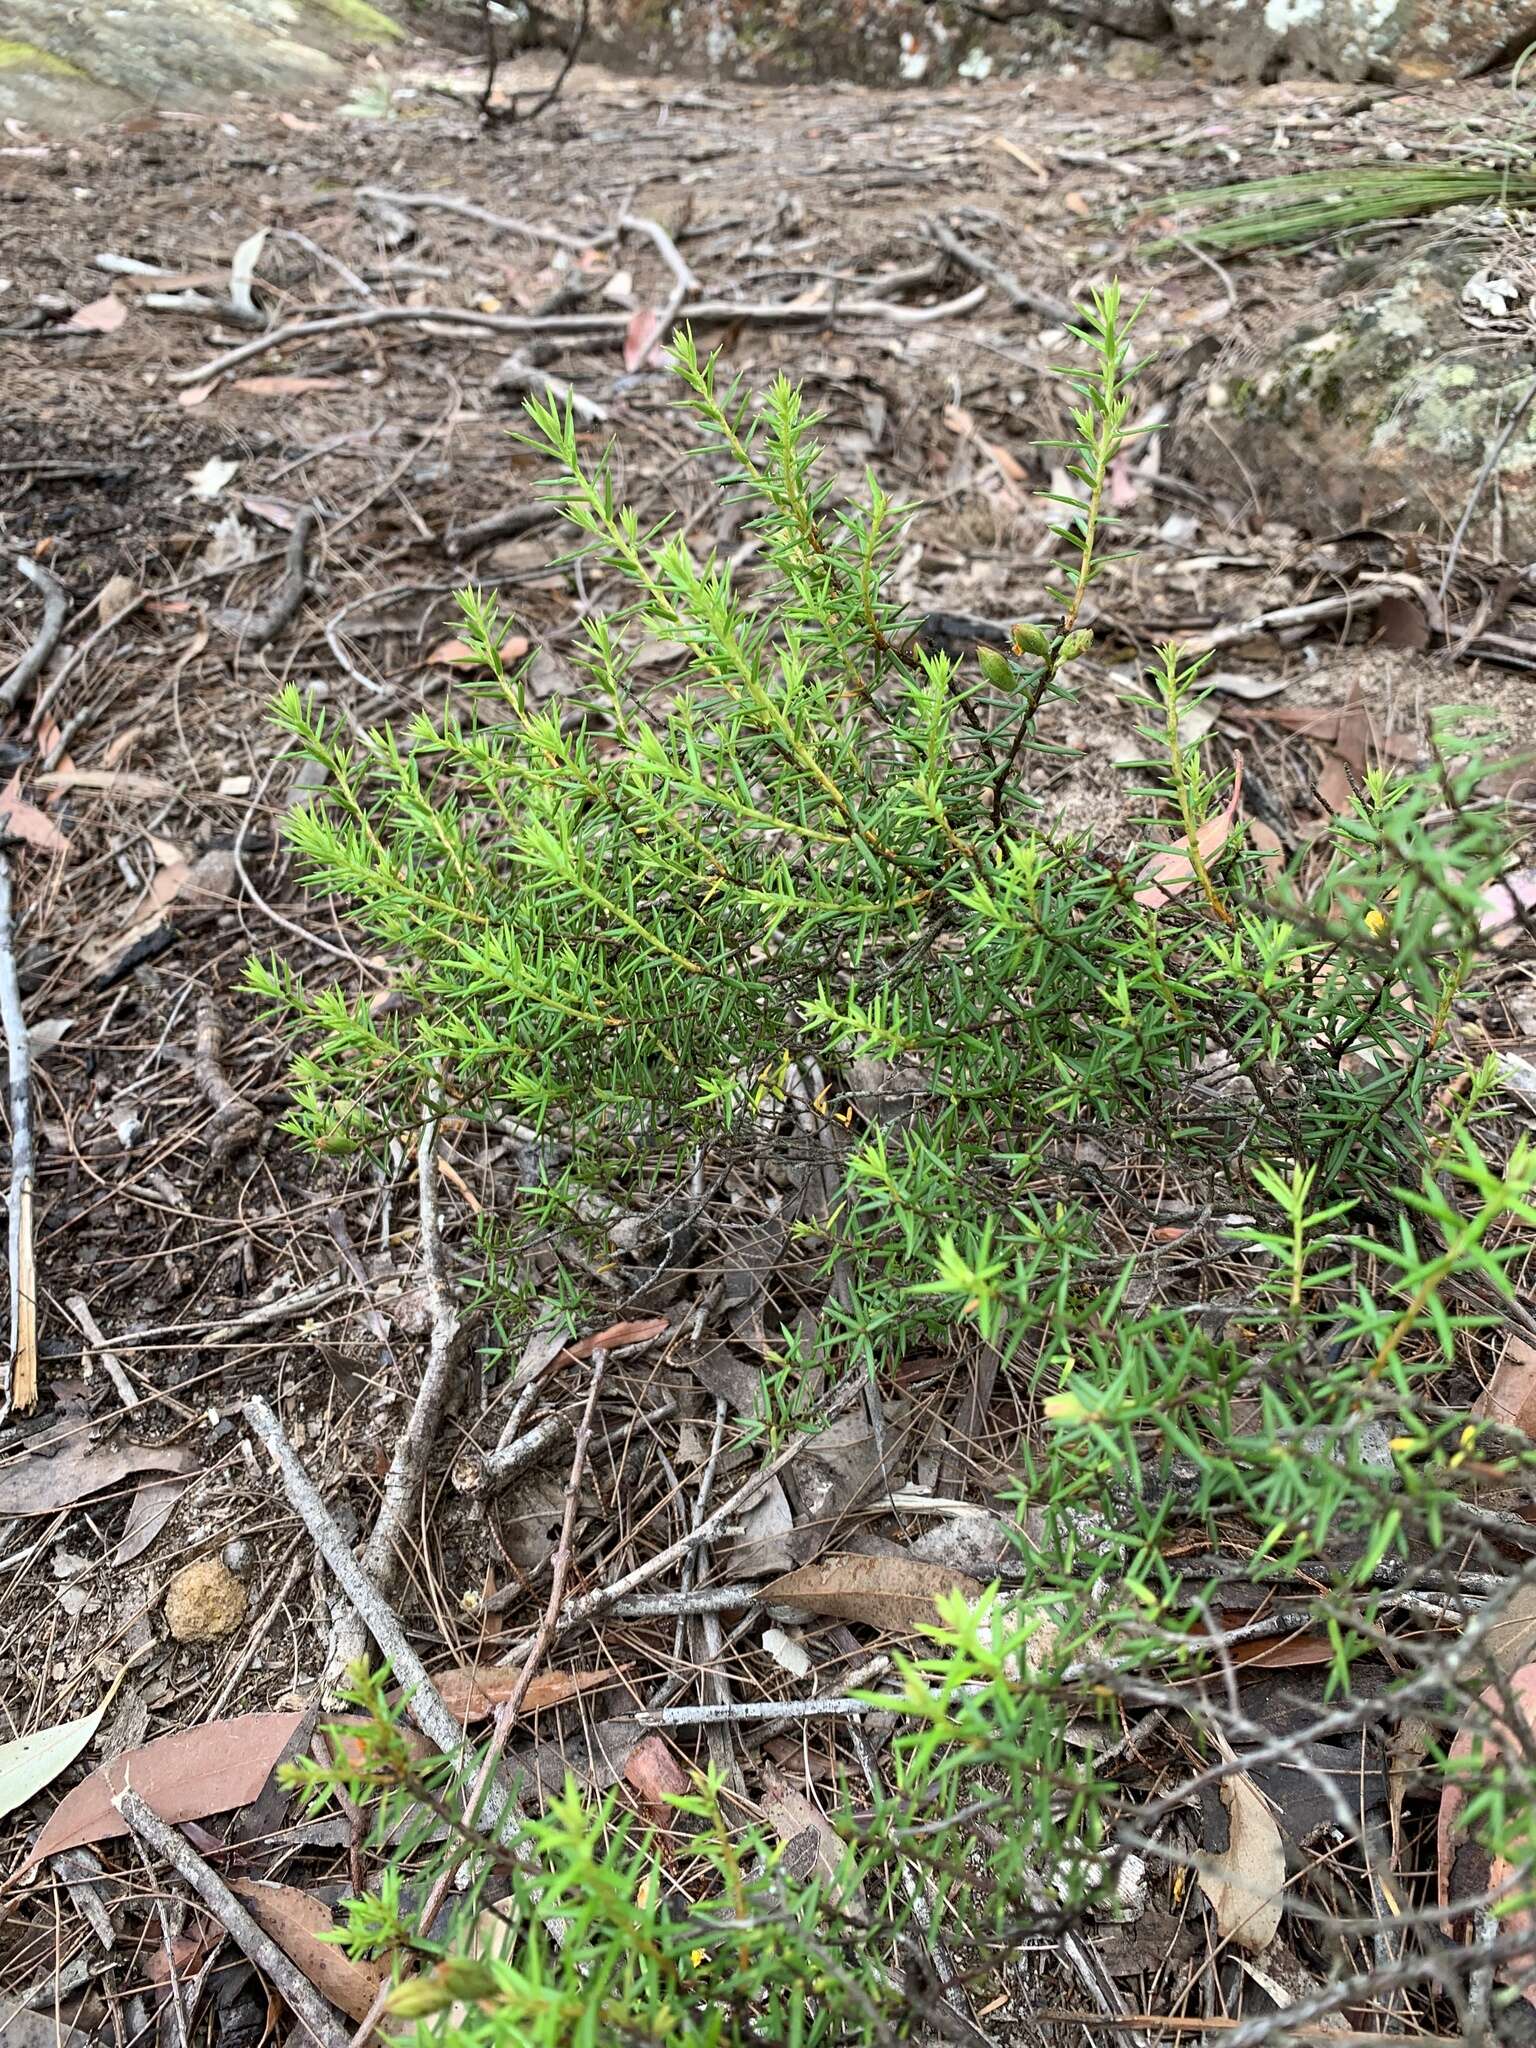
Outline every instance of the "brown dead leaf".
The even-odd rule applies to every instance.
[[[111,1801],[129,1782],[159,1817],[172,1825],[229,1811],[257,1797],[307,1716],[296,1712],[242,1715],[175,1732],[111,1760],[67,1794],[43,1828],[24,1868],[63,1850],[123,1836],[130,1831]]]
[[[78,1438],[53,1455],[30,1451],[0,1473],[0,1515],[26,1516],[51,1514],[89,1496],[120,1485],[124,1479],[146,1472],[189,1473],[197,1469],[197,1458],[186,1448],[130,1445],[118,1450],[92,1449]]]
[[[119,1568],[142,1554],[153,1542],[168,1521],[182,1493],[190,1482],[191,1474],[174,1474],[141,1480],[134,1493],[123,1532],[111,1554],[110,1562],[114,1568]]]
[[[1004,444],[992,441],[982,440],[978,443],[1006,480],[1011,483],[1021,484],[1027,481],[1028,473],[1025,468]]]
[[[485,1719],[515,1694],[521,1673],[516,1667],[483,1666],[458,1666],[434,1677],[434,1684],[450,1714],[466,1726]],[[536,1673],[521,1701],[520,1714],[527,1716],[565,1703],[584,1691],[611,1683],[615,1674],[609,1671]]]
[[[639,1319],[618,1322],[595,1334],[562,1348],[552,1363],[565,1364],[582,1362],[599,1349],[614,1351],[654,1339],[664,1334],[669,1327],[668,1320],[663,1314]]]
[[[323,1997],[356,2023],[364,2019],[390,1973],[383,1962],[354,1962],[337,1944],[321,1938],[336,1926],[329,1906],[301,1889],[283,1884],[234,1879],[230,1888],[244,1902],[252,1917]]]
[[[981,1598],[982,1585],[967,1575],[913,1558],[833,1553],[772,1581],[760,1594],[764,1604],[793,1606],[823,1617],[861,1623],[895,1633],[909,1633],[937,1622],[936,1597],[955,1590],[971,1601]]]
[[[68,771],[58,769],[39,774],[39,786],[56,791],[82,790],[145,800],[155,800],[180,794],[175,785],[161,778],[127,770],[72,768]]]
[[[1155,851],[1143,869],[1135,900],[1144,907],[1159,908],[1195,879],[1195,866],[1186,842]],[[1235,754],[1232,786],[1222,811],[1199,828],[1194,838],[1202,862],[1208,863],[1223,847],[1236,821],[1243,780],[1243,756]]]
[[[1479,1706],[1459,1731],[1449,1751],[1450,1766],[1464,1766],[1442,1788],[1437,1825],[1438,1898],[1441,1906],[1454,1908],[1458,1899],[1507,1886],[1516,1873],[1508,1860],[1489,1856],[1460,1832],[1459,1819],[1475,1777],[1475,1763],[1502,1755],[1512,1760],[1528,1752],[1536,1733],[1536,1664],[1527,1664],[1508,1674],[1509,1706],[1499,1685],[1490,1686],[1481,1695]],[[1531,1937],[1534,1915],[1524,1910],[1501,1916],[1501,1932]],[[1536,1988],[1521,1980],[1529,1974],[1518,1966],[1514,1978],[1526,1999],[1536,2005]]]
[[[797,1881],[818,1880],[832,1897],[838,1896],[837,1878],[847,1856],[847,1847],[823,1812],[781,1775],[770,1763],[764,1767],[761,1811],[785,1848],[784,1863]]]
[[[1411,598],[1390,591],[1381,598],[1375,614],[1376,633],[1380,644],[1389,648],[1421,652],[1428,645],[1430,637],[1429,623],[1421,606]]]
[[[1219,1787],[1229,1822],[1228,1845],[1221,1853],[1203,1858],[1197,1873],[1200,1887],[1212,1907],[1219,1936],[1252,1954],[1261,1954],[1274,1939],[1280,1923],[1285,1875],[1285,1852],[1279,1828],[1266,1799],[1249,1776],[1240,1773],[1225,1778]]]
[[[103,297],[79,307],[66,324],[71,330],[104,334],[109,334],[117,330],[127,318],[128,308],[122,300],[110,293]]]
[[[943,408],[943,423],[948,430],[959,437],[967,439],[971,438],[975,431],[975,423],[973,415],[966,409],[956,404],[950,403]]]
[[[1472,1407],[1472,1414],[1529,1437],[1536,1436],[1536,1347],[1512,1333],[1506,1339],[1502,1353],[1487,1390]]]
[[[266,374],[234,379],[230,388],[255,395],[279,396],[300,395],[310,391],[348,388],[348,380],[335,376],[288,374]]]
[[[18,768],[0,796],[0,837],[21,840],[45,852],[68,853],[70,843],[48,815],[20,794],[20,772]]]

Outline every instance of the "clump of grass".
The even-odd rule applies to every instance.
[[[1152,244],[1153,253],[1166,253],[1186,243],[1213,250],[1239,254],[1319,239],[1391,220],[1424,217],[1455,206],[1497,204],[1512,208],[1536,206],[1536,168],[1527,163],[1491,167],[1454,164],[1364,164],[1295,173],[1176,193],[1159,203],[1158,211],[1207,216],[1182,223],[1179,234]]]

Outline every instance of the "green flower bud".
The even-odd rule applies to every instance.
[[[983,674],[987,681],[997,689],[1011,689],[1015,687],[1016,679],[1011,665],[1005,656],[995,649],[981,645],[977,650],[977,658]]]
[[[426,2017],[445,2010],[454,2003],[453,1993],[433,1976],[416,1976],[404,1980],[390,1992],[385,2009],[394,2017],[411,2019]]]
[[[1013,627],[1013,641],[1018,653],[1043,661],[1049,658],[1051,650],[1051,638],[1047,630],[1031,622],[1020,622]]]
[[[1079,628],[1067,636],[1063,642],[1058,654],[1058,663],[1064,665],[1084,654],[1092,647],[1094,638],[1092,630],[1087,628]]]

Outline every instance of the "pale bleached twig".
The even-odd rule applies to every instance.
[[[38,633],[0,687],[0,709],[12,709],[28,685],[43,672],[62,634],[69,609],[69,596],[63,585],[43,566],[27,556],[16,559],[17,570],[43,594],[45,604],[44,617]]]
[[[463,1726],[448,1710],[403,1631],[400,1622],[354,1556],[346,1538],[320,1496],[268,1403],[258,1396],[245,1403],[245,1417],[275,1459],[286,1494],[345,1595],[391,1667],[393,1675],[409,1692],[409,1711],[427,1737],[448,1755],[455,1755],[463,1746]]]
[[[30,1043],[21,999],[15,953],[13,877],[9,856],[0,850],[0,1016],[8,1062],[8,1106],[10,1126],[10,1173],[7,1197],[10,1304],[10,1339],[0,1420],[13,1409],[30,1413],[38,1399],[38,1352],[35,1253],[33,1231],[33,1148]]]
[[[591,338],[615,337],[627,331],[632,316],[624,313],[521,315],[484,313],[468,308],[434,308],[391,305],[360,309],[289,323],[226,351],[194,369],[171,373],[166,381],[177,386],[204,383],[256,357],[308,338],[364,328],[411,322],[444,328],[458,327],[511,335],[547,334]],[[986,296],[985,284],[959,297],[928,307],[906,307],[882,301],[854,300],[815,305],[707,300],[682,307],[679,316],[697,325],[807,326],[830,325],[840,319],[873,320],[904,326],[928,324],[969,312]]]
[[[83,1295],[66,1296],[65,1304],[84,1334],[92,1351],[126,1410],[138,1406],[141,1398],[129,1378],[124,1367],[97,1323]]]
[[[348,2048],[349,2036],[324,2001],[208,1863],[177,1830],[161,1819],[129,1784],[113,1798],[113,1805],[138,1839],[176,1870],[248,1959],[277,1989],[293,2014],[320,2048]]]
[[[463,1806],[464,1828],[489,1822],[494,1832],[497,1813],[491,1809],[482,1815],[480,1809],[501,1762],[511,1731],[536,1671],[554,1637],[555,1624],[574,1554],[577,1507],[598,1397],[606,1373],[607,1353],[600,1349],[593,1353],[593,1370],[582,1420],[577,1433],[565,1495],[561,1529],[553,1560],[551,1590],[541,1623],[510,1696],[497,1709],[491,1741]],[[431,1928],[470,1851],[461,1848],[437,1878],[421,1911],[421,1925]],[[384,2008],[389,1987],[383,1986],[354,2035],[352,2048],[363,2048]],[[558,1943],[562,1938],[561,1922],[547,1921],[546,1932]]]
[[[435,1118],[424,1123],[418,1145],[419,1234],[430,1324],[427,1361],[408,1423],[399,1438],[383,1486],[380,1510],[362,1557],[362,1571],[384,1600],[390,1599],[399,1578],[402,1542],[419,1500],[432,1450],[438,1440],[451,1383],[461,1353],[461,1325],[449,1283],[442,1240],[437,1151],[439,1132]],[[334,1631],[326,1668],[332,1684],[366,1649],[358,1619],[344,1616]]]
[[[433,193],[404,193],[373,187],[360,188],[357,197],[375,201],[384,206],[410,210],[431,209],[453,214],[499,232],[510,232],[580,253],[593,243],[557,229],[514,220],[453,196]]]

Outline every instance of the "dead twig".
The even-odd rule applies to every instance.
[[[589,24],[590,0],[580,0],[578,19],[558,72],[550,85],[525,113],[518,114],[515,95],[506,109],[493,109],[490,103],[499,61],[493,20],[487,0],[481,0],[487,51],[487,77],[477,108],[483,121],[489,127],[520,125],[535,119],[557,100],[575,63],[586,36]]]
[[[446,212],[498,231],[517,234],[579,253],[592,244],[589,240],[552,228],[515,220],[451,195],[431,193],[401,193],[374,187],[364,187],[357,192],[359,199],[396,209],[432,209]]]
[[[821,1436],[821,1430],[863,1397],[866,1381],[861,1374],[850,1374],[832,1393],[814,1431],[800,1431],[759,1471],[692,1529],[609,1585],[567,1602],[556,1619],[557,1635],[603,1616],[702,1544],[709,1543],[758,1500],[774,1480]],[[498,1662],[508,1665],[521,1661],[528,1649],[526,1640],[507,1651]],[[498,1594],[485,1604],[488,1611],[498,1611],[512,1602]]]
[[[256,357],[312,337],[391,324],[416,323],[445,328],[462,327],[512,335],[547,334],[580,337],[612,337],[626,333],[632,316],[626,313],[529,315],[485,313],[465,308],[428,308],[389,304],[292,322],[237,346],[192,369],[171,373],[166,381],[178,387],[206,382]],[[681,308],[678,315],[697,325],[824,326],[841,319],[874,320],[905,326],[928,324],[972,311],[986,295],[985,283],[956,298],[929,307],[907,307],[877,300],[851,300],[814,306],[709,299]]]
[[[506,538],[516,537],[556,523],[561,516],[557,507],[544,503],[534,503],[504,509],[462,528],[450,529],[444,540],[445,552],[454,559]]]
[[[383,1599],[390,1597],[399,1575],[401,1543],[421,1495],[431,1451],[438,1440],[454,1373],[462,1358],[469,1333],[461,1323],[447,1277],[439,1202],[438,1124],[434,1118],[423,1126],[418,1146],[419,1231],[430,1324],[427,1362],[408,1423],[397,1444],[384,1484],[379,1516],[363,1553],[362,1570]],[[343,1624],[336,1630],[329,1664],[333,1681],[361,1655],[365,1647],[360,1626]]]
[[[62,634],[69,609],[69,596],[63,585],[43,566],[29,557],[17,557],[16,570],[41,592],[44,598],[44,618],[37,634],[0,688],[0,709],[8,710],[14,707],[23,692],[44,670]]]
[[[1524,389],[1500,435],[1490,448],[1471,490],[1449,546],[1437,593],[1438,601],[1443,613],[1447,592],[1476,507],[1483,491],[1536,397],[1536,376]]]
[[[264,1125],[260,1110],[231,1086],[221,1067],[223,1028],[213,997],[204,995],[199,1002],[196,1015],[193,1069],[198,1086],[215,1113],[208,1128],[209,1161],[216,1169],[256,1142]]]
[[[250,613],[223,611],[217,615],[217,623],[237,637],[246,648],[259,649],[268,644],[297,613],[307,585],[307,550],[317,523],[317,515],[311,507],[304,507],[297,514],[286,546],[283,572],[270,603],[264,608]]]
[[[267,1402],[254,1396],[244,1406],[245,1419],[273,1456],[288,1499],[342,1590],[408,1694],[408,1711],[428,1738],[451,1757],[462,1748],[464,1730],[445,1705],[391,1608],[359,1564],[338,1524],[326,1506]]]
[[[927,234],[953,261],[972,274],[995,286],[1015,309],[1032,312],[1059,324],[1070,324],[1076,317],[1075,310],[1064,301],[1019,281],[1014,275],[988,257],[973,249],[940,220],[929,223]]]
[[[97,1323],[83,1295],[67,1296],[65,1304],[84,1334],[90,1347],[117,1393],[125,1409],[132,1409],[139,1405],[140,1397],[129,1378],[124,1367]]]
[[[297,2020],[320,2048],[347,2048],[350,2037],[333,2012],[285,1954],[259,1926],[235,1894],[178,1830],[163,1821],[129,1783],[113,1798],[113,1805],[137,1838],[178,1873],[249,1960],[274,1985]]]
[[[16,965],[12,870],[8,854],[0,850],[0,1018],[8,1060],[8,1103],[10,1127],[10,1177],[7,1197],[10,1304],[10,1343],[0,1419],[14,1410],[30,1413],[38,1399],[38,1351],[33,1209],[34,1162],[30,1048]]]

